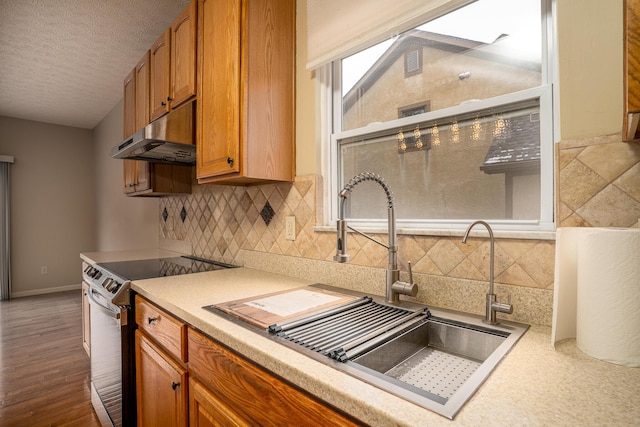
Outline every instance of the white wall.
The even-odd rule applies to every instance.
[[[159,237],[159,204],[156,198],[132,198],[124,196],[122,162],[109,156],[111,147],[122,141],[122,102],[119,102],[94,130],[90,130],[0,116],[0,155],[15,156],[15,162],[11,167],[12,214],[12,298],[81,288],[81,252],[107,251],[158,247]],[[47,274],[41,274],[41,267],[47,267]]]
[[[111,148],[123,141],[123,104],[121,100],[105,117],[93,131],[95,175],[96,213],[96,238],[97,244],[94,251],[106,251],[151,248],[157,247],[159,240],[159,203],[157,198],[131,197],[125,196],[123,192],[123,174],[122,161],[110,158]]]
[[[95,208],[93,162],[93,147],[90,130],[49,124],[0,116],[0,154],[14,156],[16,160],[11,169],[12,208],[11,212],[12,296],[16,297],[72,289],[79,286],[81,279],[81,264],[78,253],[95,249]],[[47,274],[41,274],[41,267],[47,267]]]
[[[563,0],[557,2],[559,74],[559,83],[560,101],[559,105],[561,140],[607,135],[622,132],[623,107],[623,4],[621,0],[604,2],[600,0]]]

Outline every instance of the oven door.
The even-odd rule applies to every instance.
[[[120,308],[109,303],[107,299],[98,292],[90,288],[88,294],[88,299],[91,305],[90,313],[91,321],[91,365],[92,403],[103,426],[122,426],[122,381],[121,312]]]

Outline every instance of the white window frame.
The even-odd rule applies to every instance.
[[[320,167],[325,180],[324,193],[323,226],[315,227],[319,231],[324,229],[334,231],[338,213],[338,194],[344,184],[339,182],[338,141],[400,126],[408,126],[412,124],[454,116],[529,99],[540,98],[541,171],[541,211],[539,220],[488,220],[498,237],[554,239],[556,230],[554,144],[558,137],[558,93],[556,79],[557,74],[555,14],[555,0],[542,0],[542,16],[547,18],[542,21],[542,84],[534,88],[412,116],[334,133],[333,129],[342,129],[341,88],[336,76],[340,76],[340,60],[316,69],[319,129],[317,137],[320,142]],[[470,218],[466,220],[445,220],[423,219],[409,220],[396,218],[398,234],[429,235],[457,235],[462,233],[472,220],[481,218]],[[387,228],[387,219],[374,220],[350,219],[350,225],[369,232],[381,232]]]

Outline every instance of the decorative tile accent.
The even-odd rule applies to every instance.
[[[184,223],[187,216],[187,213],[185,207],[183,206],[181,211],[180,213],[180,217],[183,223]]]
[[[166,222],[166,221],[168,217],[168,212],[166,208],[167,207],[165,207],[162,212],[162,217],[165,222]]]
[[[260,212],[260,215],[264,221],[267,226],[268,226],[273,218],[274,218],[275,212],[269,202],[268,200]]]

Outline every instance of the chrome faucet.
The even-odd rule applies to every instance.
[[[494,237],[493,232],[489,224],[484,221],[474,221],[467,229],[462,240],[462,244],[466,244],[467,239],[472,228],[476,225],[480,224],[486,227],[488,231],[490,239],[490,273],[489,281],[490,285],[489,292],[486,296],[486,312],[484,322],[493,325],[499,324],[496,316],[496,312],[501,312],[509,314],[513,313],[513,307],[510,302],[510,295],[509,298],[509,303],[498,303],[494,291]]]
[[[397,264],[397,253],[398,247],[396,243],[396,230],[393,195],[386,181],[380,176],[374,173],[369,172],[365,172],[357,175],[348,182],[339,194],[340,199],[339,214],[339,218],[337,222],[337,250],[333,260],[342,263],[349,261],[349,256],[347,252],[347,228],[388,249],[388,266],[386,272],[386,281],[385,302],[394,304],[399,302],[399,294],[414,296],[417,294],[418,288],[413,282],[411,267],[411,262],[408,263],[409,275],[409,282],[403,282],[399,280],[399,270]],[[388,245],[387,245],[356,229],[347,225],[345,218],[345,203],[348,197],[355,186],[364,181],[373,181],[379,184],[383,189],[387,197],[388,213]]]

